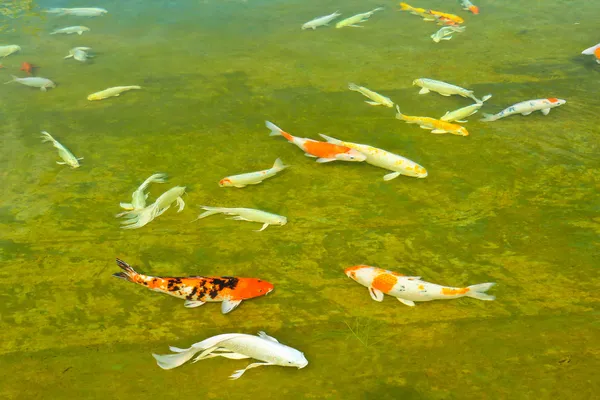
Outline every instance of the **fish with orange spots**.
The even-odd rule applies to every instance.
[[[407,116],[401,113],[399,108],[397,105],[397,111],[396,118],[411,124],[418,124],[423,129],[431,130],[432,133],[439,134],[449,133],[461,136],[468,136],[469,134],[466,128],[456,124],[428,117]]]
[[[284,131],[274,124],[266,120],[266,127],[271,130],[270,136],[282,136],[287,139],[290,143],[294,144],[305,151],[305,156],[317,158],[317,163],[325,163],[338,160],[343,161],[352,161],[361,162],[366,160],[366,156],[357,150],[341,145],[317,141],[311,139],[296,137]]]
[[[548,115],[551,109],[562,105],[566,103],[566,100],[555,98],[547,98],[545,99],[538,99],[521,102],[513,105],[496,114],[488,114],[484,113],[481,121],[486,122],[491,122],[511,115],[520,114],[524,116],[530,115],[532,112],[541,111],[543,115]]]
[[[165,293],[178,298],[185,299],[184,307],[194,308],[209,302],[221,302],[221,310],[224,315],[233,310],[244,300],[266,295],[272,291],[274,287],[271,283],[260,279],[235,277],[206,277],[202,276],[188,277],[156,277],[140,274],[124,261],[116,259],[117,265],[124,271],[112,275],[116,277],[144,286],[154,291]]]
[[[469,0],[459,0],[459,2],[463,10],[469,11],[476,15],[480,14],[479,13],[479,8],[471,3]]]
[[[222,179],[218,182],[220,187],[231,187],[242,188],[248,185],[253,185],[261,183],[264,180],[274,176],[289,166],[285,165],[278,157],[271,168],[265,170],[229,176]]]
[[[371,266],[363,265],[359,265],[346,268],[344,272],[350,278],[368,288],[372,299],[379,302],[383,300],[385,294],[395,297],[402,303],[408,306],[415,306],[415,302],[450,299],[454,299],[462,297],[470,297],[486,301],[490,301],[495,300],[495,297],[486,293],[496,283],[483,283],[461,288],[443,286],[424,281],[416,276],[405,276],[395,272]]]

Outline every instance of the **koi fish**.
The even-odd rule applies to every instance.
[[[461,136],[468,136],[469,134],[466,128],[459,125],[427,117],[420,117],[403,115],[400,111],[399,107],[397,106],[397,111],[396,118],[404,121],[410,124],[418,124],[423,129],[431,130],[432,133],[437,134],[449,133]]]
[[[479,13],[479,8],[471,3],[469,0],[459,0],[459,2],[463,10],[471,11],[473,14],[478,15]]]
[[[526,116],[535,111],[541,111],[543,115],[548,115],[551,109],[557,107],[566,103],[566,100],[554,98],[549,98],[545,99],[539,99],[526,101],[515,104],[494,115],[490,114],[483,114],[484,118],[480,121],[489,122],[494,121],[511,115],[520,114]]]
[[[90,28],[83,26],[72,26],[70,27],[69,27],[58,29],[50,33],[50,35],[61,34],[72,34],[77,33],[77,34],[82,36],[83,32],[90,31]]]
[[[86,62],[88,59],[94,57],[90,55],[89,56],[88,51],[92,49],[89,47],[76,47],[70,50],[68,55],[64,57],[64,59],[73,58],[78,61],[82,62]]]
[[[425,78],[421,78],[413,81],[413,85],[421,87],[419,95],[426,94],[432,91],[440,94],[443,96],[459,95],[463,97],[470,98],[477,102],[483,102],[474,96],[474,92],[472,90],[468,90],[458,86],[454,85],[441,81]]]
[[[390,99],[377,93],[366,88],[361,86],[359,86],[353,83],[349,83],[348,86],[349,89],[360,93],[367,98],[371,99],[371,101],[364,101],[367,103],[375,106],[382,105],[390,108],[394,106],[394,102]]]
[[[274,287],[271,283],[255,278],[221,277],[205,277],[201,276],[187,277],[156,277],[140,274],[125,262],[117,258],[116,263],[123,271],[112,275],[115,277],[144,286],[154,291],[165,293],[178,298],[185,299],[184,306],[188,308],[198,307],[208,302],[221,302],[221,310],[224,315],[234,310],[244,300],[266,295],[272,291]]]
[[[44,11],[47,13],[59,15],[66,15],[86,17],[90,17],[101,16],[109,12],[105,9],[101,8],[51,8]]]
[[[469,121],[463,119],[478,112],[483,105],[483,103],[493,96],[487,95],[482,98],[480,102],[452,111],[453,112],[447,111],[446,113],[440,120],[448,122],[455,122],[465,123]]]
[[[591,47],[584,50],[581,54],[587,55],[591,55],[595,54],[596,50],[600,48],[600,43],[596,45]],[[0,49],[0,56],[2,55],[1,48]]]
[[[288,167],[278,158],[275,161],[272,168],[265,170],[231,176],[222,179],[218,182],[220,187],[233,187],[242,188],[247,186],[261,183],[264,180],[274,176],[279,172]]]
[[[262,231],[270,225],[284,226],[287,222],[287,218],[283,216],[278,215],[255,209],[245,208],[232,208],[214,207],[202,206],[201,208],[206,211],[198,216],[195,221],[212,215],[221,213],[227,215],[231,215],[234,216],[228,219],[243,221],[256,222],[264,223],[263,224],[262,228],[256,232]]]
[[[462,33],[467,28],[463,26],[455,26],[451,25],[449,26],[445,26],[441,28],[435,33],[431,35],[432,40],[436,43],[438,43],[442,40],[451,40],[453,34],[457,32]]]
[[[415,302],[449,299],[454,299],[462,297],[470,297],[486,301],[490,301],[495,300],[495,296],[489,295],[485,293],[496,283],[483,283],[461,288],[443,286],[424,281],[419,276],[405,276],[394,272],[371,266],[363,265],[350,267],[345,269],[345,274],[350,278],[369,289],[369,293],[372,299],[379,302],[383,301],[384,294],[396,297],[398,301],[408,306],[415,306]]]
[[[436,20],[434,16],[425,9],[423,8],[419,8],[413,7],[407,4],[407,3],[402,2],[399,4],[401,8],[401,11],[407,11],[414,15],[416,15],[421,17],[426,21],[434,21]]]
[[[107,98],[112,97],[120,96],[120,94],[126,91],[133,90],[138,90],[142,88],[139,86],[116,86],[118,87],[113,87],[91,94],[86,98],[90,101],[102,100]]]
[[[145,180],[132,194],[132,203],[125,203],[121,202],[120,207],[126,210],[140,210],[146,207],[146,200],[148,196],[145,191],[151,183],[162,183],[166,182],[167,175],[163,173],[154,174]]]
[[[419,178],[425,178],[428,174],[426,169],[413,161],[399,155],[374,147],[368,145],[342,141],[322,134],[319,135],[329,142],[338,145],[346,146],[357,150],[366,155],[366,162],[370,164],[381,168],[390,170],[395,172],[387,174],[383,177],[384,181],[388,181],[402,175]]]
[[[248,369],[264,366],[276,365],[301,369],[307,366],[308,362],[302,352],[280,343],[274,338],[261,331],[257,336],[237,333],[217,335],[194,344],[190,348],[184,349],[169,347],[175,354],[161,355],[153,354],[159,367],[166,370],[175,368],[190,360],[194,355],[201,351],[200,355],[195,358],[193,362],[219,356],[231,359],[244,359],[251,358],[264,362],[250,364],[245,368],[234,372],[229,378],[233,380],[240,378]]]
[[[35,67],[31,64],[27,62],[22,62],[20,70],[25,72],[29,75],[32,75],[33,72]]]
[[[21,47],[17,45],[8,45],[4,46],[0,46],[0,57],[4,58],[16,52],[21,51]]]
[[[462,24],[464,21],[464,19],[456,15],[432,10],[428,10],[428,13],[432,15],[437,20],[439,24],[454,25]]]
[[[282,136],[287,139],[290,143],[294,144],[303,150],[306,156],[317,158],[317,163],[324,163],[338,160],[343,161],[353,161],[360,162],[366,159],[365,155],[351,148],[343,146],[338,146],[333,144],[321,142],[306,138],[295,137],[288,133],[282,130],[271,122],[266,121],[266,127],[271,130],[270,136]]]
[[[41,91],[46,92],[48,88],[52,88],[56,87],[56,84],[50,80],[46,78],[36,77],[30,77],[20,78],[16,76],[11,75],[13,79],[10,81],[4,83],[7,84],[14,82],[27,86],[32,87],[40,88]]]
[[[303,30],[307,29],[311,29],[315,30],[317,27],[322,26],[328,26],[331,21],[341,15],[338,11],[334,12],[334,13],[316,18],[303,24],[301,28]]]
[[[367,21],[374,13],[383,9],[382,7],[378,7],[368,12],[355,15],[351,17],[345,19],[341,21],[336,24],[336,28],[340,28],[348,26],[353,27],[363,27],[357,24]]]
[[[42,142],[52,142],[53,145],[58,151],[59,156],[63,159],[63,162],[57,162],[57,164],[62,165],[68,165],[73,168],[77,168],[80,166],[79,161],[83,159],[83,157],[79,158],[75,157],[67,148],[57,141],[46,131],[42,131]]]
[[[120,228],[127,229],[136,229],[144,226],[169,209],[172,203],[176,202],[179,207],[177,212],[181,212],[185,208],[185,203],[181,197],[185,192],[186,187],[175,186],[162,194],[162,195],[158,197],[154,203],[142,209],[127,211],[116,215],[116,217],[126,216],[128,219],[122,222],[123,226]]]

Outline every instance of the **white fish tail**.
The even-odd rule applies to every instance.
[[[48,132],[44,131],[42,131],[42,142],[50,142],[48,141],[55,143],[53,142],[57,142],[56,141]]]
[[[484,293],[496,284],[494,283],[484,283],[468,286],[469,291],[465,294],[467,297],[471,297],[477,299],[486,301],[490,301],[495,300],[495,296]]]
[[[353,83],[349,83],[348,85],[348,89],[354,91],[359,91],[360,93],[360,87],[357,85]]]
[[[271,130],[271,132],[269,136],[277,136],[281,135],[282,130],[277,126],[271,122],[269,121],[265,121],[265,126]]]
[[[182,365],[191,359],[199,350],[193,346],[187,349],[172,348],[177,352],[174,354],[163,355],[151,354],[156,360],[159,367],[166,370],[175,368]]]
[[[11,75],[12,78],[13,79],[9,81],[4,83],[5,84],[11,83],[17,81],[19,78],[17,76]]]
[[[384,8],[382,7],[378,7],[369,12],[371,13],[371,14],[376,12],[379,11],[384,10]]]
[[[496,115],[483,113],[484,118],[481,119],[481,121],[486,122],[496,121],[498,118]]]
[[[398,105],[396,105],[397,115],[396,113],[396,118],[401,120],[405,120],[405,118],[403,114],[401,112]]]
[[[272,168],[277,171],[280,171],[288,167],[287,165],[284,165],[280,158],[279,158],[275,160],[275,161]]]
[[[142,183],[138,189],[138,190],[145,191],[151,182],[152,183],[162,183],[166,182],[167,175],[163,173],[156,173],[158,174],[154,174],[148,178]]]
[[[483,96],[481,100],[481,104],[482,103],[488,100],[492,97],[492,94],[488,94],[488,95]]]
[[[207,217],[211,215],[222,213],[224,209],[223,208],[215,207],[202,206],[201,209],[206,210],[206,211],[199,215],[194,221]]]

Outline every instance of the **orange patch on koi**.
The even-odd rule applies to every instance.
[[[372,287],[381,291],[384,293],[387,293],[392,290],[398,279],[394,275],[387,273],[383,273],[376,276],[372,283]]]
[[[456,295],[463,294],[467,293],[470,289],[465,287],[466,288],[462,288],[456,289],[448,288],[444,287],[443,289],[442,287],[441,293],[444,295]]]

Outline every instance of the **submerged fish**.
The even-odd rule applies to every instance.
[[[435,21],[436,19],[433,15],[423,8],[419,8],[413,7],[407,4],[407,3],[402,2],[399,4],[401,8],[401,11],[407,11],[414,15],[420,16],[421,17],[426,21]]]
[[[479,13],[479,8],[471,3],[469,0],[459,0],[459,2],[463,10],[471,11],[473,14],[478,15]]]
[[[4,83],[6,84],[16,82],[26,86],[40,88],[41,91],[46,92],[48,88],[52,88],[56,87],[56,84],[50,80],[46,78],[36,77],[30,77],[20,78],[16,76],[11,75],[13,79],[10,81]]]
[[[4,46],[0,46],[0,57],[4,58],[5,57],[19,51],[21,51],[21,47],[17,45],[6,45]]]
[[[185,299],[184,306],[188,308],[198,307],[208,302],[221,302],[221,310],[224,315],[233,310],[244,300],[266,295],[272,291],[274,287],[271,283],[255,278],[221,277],[205,277],[201,276],[187,277],[157,277],[140,274],[125,262],[117,258],[116,263],[124,272],[116,273],[112,276],[144,286],[154,291],[165,293],[178,298]]]
[[[460,33],[465,31],[466,27],[462,26],[445,26],[440,28],[437,32],[431,35],[432,40],[438,44],[441,40],[451,40],[454,33],[458,32]]]
[[[185,192],[186,187],[175,186],[162,194],[162,195],[158,197],[154,203],[142,209],[136,211],[136,209],[117,214],[117,217],[127,216],[125,217],[129,218],[121,223],[125,226],[122,226],[123,229],[136,229],[144,226],[169,209],[172,203],[176,202],[179,207],[178,212],[180,212],[185,208],[185,203],[181,197]]]
[[[444,96],[459,95],[463,97],[471,98],[477,102],[482,102],[481,100],[474,96],[474,92],[461,87],[444,82],[426,78],[421,78],[413,81],[413,85],[421,87],[419,94],[426,94],[431,91],[436,92]]]
[[[118,87],[113,87],[91,94],[86,98],[90,101],[102,100],[107,98],[112,97],[120,96],[120,94],[126,91],[133,90],[138,90],[142,88],[139,86],[116,86]]]
[[[63,162],[57,162],[57,164],[64,165],[68,165],[73,168],[77,168],[80,166],[79,161],[83,159],[83,157],[79,158],[75,157],[67,148],[57,141],[46,131],[42,131],[42,136],[43,142],[52,142],[53,145],[58,151],[59,156],[63,159]]]
[[[64,57],[64,59],[73,58],[78,61],[82,62],[86,62],[88,58],[94,57],[88,54],[88,51],[92,49],[89,47],[76,47],[70,50],[68,55]]]
[[[231,176],[222,179],[218,182],[220,187],[233,187],[242,188],[248,185],[253,185],[261,183],[264,180],[274,176],[279,172],[288,167],[278,158],[275,161],[272,168],[265,170]]]
[[[462,297],[470,297],[481,300],[488,301],[492,301],[496,297],[484,293],[496,284],[494,283],[483,283],[461,288],[443,286],[420,280],[421,277],[409,276],[405,276],[394,272],[371,266],[363,265],[350,267],[345,269],[345,274],[352,279],[362,285],[368,288],[372,299],[379,302],[383,300],[385,294],[395,297],[402,303],[408,306],[415,306],[415,302],[449,299],[454,299]]]
[[[397,105],[397,111],[396,118],[404,121],[410,124],[418,124],[423,129],[431,130],[432,133],[439,134],[449,133],[461,136],[468,136],[469,134],[466,128],[456,124],[428,117],[407,116],[401,113],[399,108]]]
[[[487,95],[482,98],[480,102],[455,110],[451,112],[447,111],[445,115],[439,119],[448,122],[457,122],[464,123],[469,122],[465,118],[478,112],[483,105],[483,103],[493,96]]]
[[[432,10],[428,10],[428,14],[429,12],[438,22],[438,24],[454,25],[458,24],[462,24],[464,21],[464,19],[456,15]]]
[[[382,178],[386,181],[391,180],[401,175],[420,178],[425,178],[428,174],[426,169],[413,161],[382,149],[363,144],[342,141],[322,134],[319,135],[329,142],[334,144],[346,146],[361,152],[366,155],[366,162],[370,164],[381,168],[396,171],[388,174]]]
[[[363,13],[352,16],[341,21],[336,24],[336,28],[340,28],[348,26],[353,27],[363,27],[357,24],[367,21],[374,13],[383,9],[382,7],[378,7],[368,12]]]
[[[46,10],[45,9],[46,13],[61,15],[81,16],[86,17],[90,17],[101,16],[109,12],[105,9],[101,8],[51,8]]]
[[[69,27],[58,29],[50,33],[51,35],[58,34],[72,34],[77,33],[77,34],[82,36],[83,32],[90,31],[90,28],[83,26],[72,26],[70,27]]]
[[[596,45],[586,49],[584,51],[583,50],[581,54],[587,55],[591,55],[595,54],[596,50],[600,48],[600,43]],[[1,56],[1,52],[0,54]]]
[[[176,354],[162,355],[152,354],[161,369],[173,369],[187,362],[198,352],[202,352],[193,362],[220,356],[231,359],[242,359],[251,358],[264,362],[250,364],[246,368],[235,371],[229,379],[238,379],[249,369],[263,366],[278,365],[278,366],[303,368],[307,366],[308,362],[302,352],[280,343],[274,338],[260,331],[257,336],[237,333],[218,335],[194,344],[189,349],[182,349],[174,347],[169,348]]]
[[[353,161],[360,162],[365,160],[366,156],[356,150],[343,146],[333,145],[335,144],[321,142],[306,138],[296,137],[282,130],[271,122],[266,121],[266,127],[271,130],[270,136],[282,136],[303,150],[308,157],[315,157],[318,163],[324,163],[338,160],[343,161]]]
[[[212,215],[221,213],[227,215],[231,215],[234,216],[228,219],[244,221],[264,223],[263,224],[262,228],[256,232],[262,231],[270,225],[274,225],[283,226],[288,222],[286,217],[266,212],[261,210],[246,208],[232,208],[214,207],[202,206],[201,208],[206,211],[198,216],[198,217],[195,221]]]
[[[520,114],[526,116],[535,111],[541,111],[544,115],[548,115],[551,109],[557,107],[566,103],[566,100],[554,98],[549,98],[545,99],[539,99],[526,101],[515,104],[494,115],[490,114],[483,114],[484,118],[480,121],[489,122],[494,121],[511,115]]]
[[[126,210],[140,210],[146,207],[146,200],[148,196],[145,191],[151,183],[165,183],[166,181],[167,175],[163,173],[154,174],[145,180],[132,194],[132,203],[125,203],[121,202],[120,207]]]
[[[349,83],[348,88],[353,91],[357,91],[367,98],[371,99],[371,101],[364,101],[367,103],[375,106],[382,105],[390,108],[394,106],[394,102],[389,98],[379,94],[364,87],[357,85],[353,83]]]
[[[317,27],[322,26],[328,26],[331,21],[341,15],[338,11],[334,12],[334,13],[316,18],[303,24],[301,29],[303,30],[307,29],[311,29],[315,30]]]

